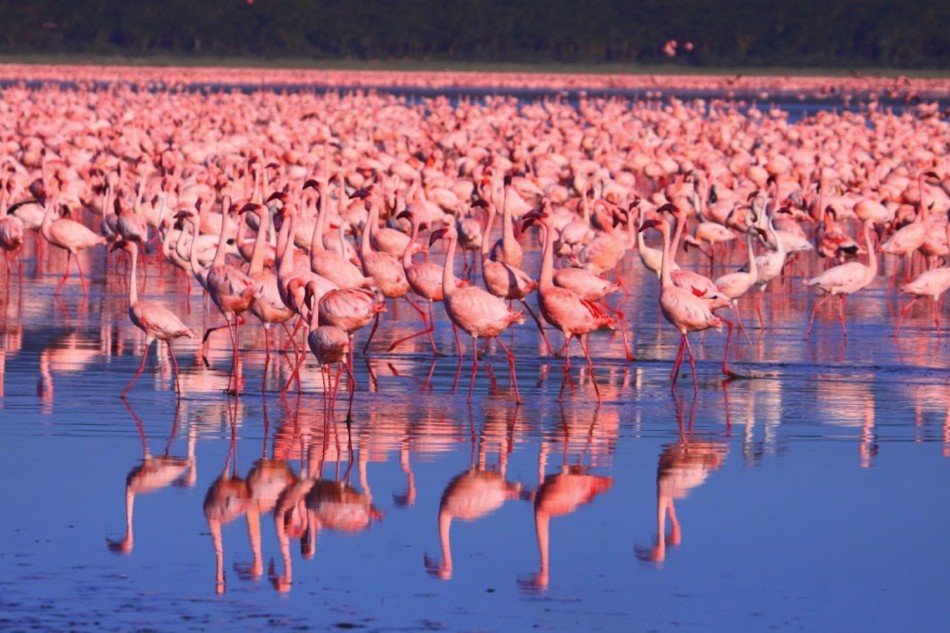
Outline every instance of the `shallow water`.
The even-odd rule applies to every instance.
[[[622,275],[631,293],[622,300],[638,360],[626,362],[619,332],[591,336],[601,403],[576,347],[568,380],[562,380],[564,360],[546,355],[531,320],[511,333],[523,405],[516,407],[504,357],[494,346],[482,361],[469,402],[470,347],[460,363],[440,305],[435,341],[446,354],[433,358],[424,337],[386,354],[389,342],[417,328],[417,316],[407,305],[390,306],[368,355],[358,355],[352,425],[346,426],[346,395],[324,416],[321,374],[309,359],[302,372],[302,391],[278,392],[291,375],[287,359],[276,354],[264,380],[262,328],[252,322],[242,329],[244,392],[238,399],[225,395],[230,359],[226,335],[213,335],[209,367],[198,360],[195,340],[175,343],[182,370],[179,402],[166,350],[153,351],[126,403],[118,396],[138,365],[144,336],[128,322],[124,261],[106,271],[101,250],[84,257],[88,296],[74,276],[59,299],[52,294],[64,261],[60,253],[26,261],[25,279],[3,278],[0,369],[2,500],[0,567],[0,628],[7,630],[321,630],[329,627],[374,630],[763,630],[942,630],[950,611],[943,594],[950,558],[946,486],[950,472],[950,358],[924,304],[911,313],[898,340],[890,335],[903,300],[887,289],[888,261],[874,284],[848,301],[848,336],[843,338],[833,306],[821,313],[809,341],[802,338],[814,297],[795,272],[765,295],[766,330],[757,328],[747,299],[742,304],[750,342],[740,339],[733,368],[748,378],[723,382],[719,368],[725,333],[694,337],[699,391],[695,397],[688,369],[671,392],[669,371],[679,338],[657,314],[657,283],[630,254]],[[174,308],[196,329],[216,320],[199,293],[179,294],[174,271],[148,264],[148,294]],[[273,507],[287,483],[312,491],[296,508],[312,507],[315,540],[300,539],[301,512],[276,523]],[[664,507],[675,511],[681,532],[666,523],[660,540],[657,516]],[[223,516],[218,560],[209,516]],[[548,531],[548,564],[543,565],[538,535]],[[238,477],[230,497],[223,485]],[[536,250],[524,268],[536,267]]]

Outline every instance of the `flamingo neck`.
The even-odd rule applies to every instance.
[[[663,240],[663,249],[661,255],[661,270],[660,274],[661,282],[661,293],[664,288],[673,286],[671,274],[672,257],[671,252],[671,246],[669,230],[669,225],[664,222],[661,226],[661,233]]]
[[[258,230],[257,230],[254,247],[249,267],[249,273],[253,275],[260,274],[264,268],[264,260],[266,241],[266,236],[269,226],[269,215],[264,207],[260,215]]]
[[[547,290],[553,286],[553,268],[554,232],[553,227],[549,227],[547,223],[543,222],[540,225],[543,232],[543,245],[541,266],[538,283],[539,283],[539,290]]]
[[[410,238],[403,252],[402,258],[403,268],[408,271],[412,266],[412,248],[418,236],[419,230],[419,225],[416,219],[412,217],[412,229]]]
[[[489,202],[488,207],[488,216],[482,239],[481,252],[483,259],[488,258],[491,230],[493,227],[494,220],[497,214],[497,209],[493,203]]]
[[[452,230],[448,234],[449,244],[447,250],[445,262],[443,268],[443,276],[442,283],[444,296],[449,296],[454,292],[456,285],[454,273],[453,269],[454,263],[457,240],[457,236]]]
[[[137,246],[134,242],[130,242],[129,244],[131,260],[131,265],[129,287],[129,301],[130,307],[138,302],[137,281],[137,270],[138,250]]]
[[[746,240],[748,260],[748,272],[753,278],[757,278],[758,275],[756,258],[753,245],[754,237],[752,233],[746,233]]]

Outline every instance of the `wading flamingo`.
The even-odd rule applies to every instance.
[[[688,341],[688,333],[721,327],[722,321],[713,314],[705,297],[701,297],[688,290],[676,286],[672,281],[670,267],[672,256],[670,250],[670,227],[665,219],[651,219],[641,226],[641,231],[655,227],[660,231],[663,238],[663,254],[661,268],[661,283],[659,297],[660,308],[664,316],[681,334],[681,340],[671,373],[672,387],[675,385],[683,359],[684,351],[688,353],[694,387],[694,391],[698,393],[698,385],[695,367],[695,359]]]
[[[878,261],[871,235],[874,222],[870,219],[865,221],[863,227],[865,243],[868,255],[868,263],[848,262],[828,269],[816,277],[806,280],[805,284],[809,286],[816,286],[826,294],[814,305],[805,335],[806,340],[810,335],[815,316],[819,307],[826,301],[834,296],[840,297],[840,305],[839,318],[843,334],[846,338],[845,313],[846,297],[868,286],[873,280],[877,273],[878,267]]]
[[[129,253],[132,261],[129,282],[129,317],[133,324],[144,332],[146,336],[145,344],[138,370],[121,394],[124,399],[143,371],[149,348],[155,340],[164,341],[167,345],[175,374],[176,390],[179,394],[179,367],[170,342],[179,337],[194,338],[194,332],[183,323],[178,316],[164,306],[153,301],[140,300],[138,296],[136,272],[138,256],[138,247],[135,242],[121,240],[113,243],[112,250],[121,249]]]
[[[442,280],[443,302],[447,315],[453,324],[471,336],[473,340],[473,358],[469,390],[469,400],[471,400],[478,363],[478,338],[489,339],[494,338],[505,353],[508,359],[511,381],[515,391],[516,403],[521,402],[514,365],[514,355],[497,336],[511,325],[525,322],[522,312],[512,310],[504,301],[478,286],[468,286],[458,287],[453,271],[454,259],[457,241],[457,231],[453,223],[432,233],[430,240],[430,245],[443,237],[449,240]]]

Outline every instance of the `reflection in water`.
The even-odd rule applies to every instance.
[[[226,587],[223,561],[224,555],[221,529],[223,525],[232,521],[244,514],[248,514],[248,526],[249,536],[252,543],[260,541],[259,519],[256,507],[251,502],[251,492],[246,481],[238,476],[236,461],[236,430],[237,424],[236,403],[233,408],[229,401],[229,412],[231,412],[231,436],[229,448],[223,472],[211,485],[204,499],[203,509],[211,534],[215,552],[215,589],[218,594],[224,593]]]
[[[53,412],[54,392],[54,376],[61,373],[80,374],[86,371],[88,367],[103,354],[97,342],[84,336],[77,332],[71,333],[52,339],[39,355],[39,371],[40,375],[37,384],[37,394],[40,399],[42,412],[49,414]]]
[[[551,441],[541,441],[539,457],[539,478],[541,483],[533,495],[535,527],[540,559],[539,571],[519,581],[521,588],[531,591],[547,589],[550,579],[550,518],[573,513],[582,506],[591,502],[597,495],[607,492],[613,485],[613,477],[591,475],[588,467],[580,463],[568,464],[570,436],[567,432],[568,427],[565,420],[564,435]],[[548,454],[552,444],[561,443],[562,461],[559,472],[545,475]],[[590,442],[597,423],[597,407],[586,438],[586,447],[580,454],[580,459],[588,454]]]
[[[636,546],[636,557],[645,562],[661,563],[665,560],[667,545],[678,546],[682,541],[682,530],[676,514],[675,501],[686,497],[690,491],[705,482],[709,472],[721,467],[728,452],[728,443],[723,441],[708,441],[698,440],[693,437],[693,432],[696,403],[695,398],[690,408],[690,417],[688,427],[683,424],[684,403],[677,400],[676,405],[680,434],[679,441],[665,446],[660,456],[657,471],[657,536],[655,544],[649,547]],[[671,530],[669,535],[666,534],[666,520],[668,514]]]
[[[124,536],[119,540],[108,539],[108,546],[111,551],[126,554],[133,550],[133,509],[136,495],[155,492],[170,485],[191,487],[195,485],[197,478],[195,455],[196,431],[193,425],[189,427],[187,457],[177,457],[170,454],[172,445],[178,430],[180,414],[180,407],[176,405],[172,427],[162,455],[154,456],[150,454],[144,424],[127,401],[123,400],[138,429],[142,443],[143,455],[141,464],[131,470],[126,479],[125,497],[126,519],[126,531]]]
[[[538,542],[538,551],[541,561],[537,573],[519,581],[522,589],[529,590],[546,589],[550,581],[551,539],[551,518],[570,514],[583,505],[590,503],[596,496],[609,490],[614,482],[613,478],[589,474],[587,466],[579,464],[567,465],[566,453],[559,472],[548,475],[544,475],[549,447],[549,442],[542,442],[540,454],[538,458],[538,470],[542,482],[534,494],[534,527]]]
[[[519,498],[522,484],[507,482],[506,477],[507,459],[511,449],[510,439],[520,408],[516,404],[510,424],[505,423],[499,428],[499,417],[486,418],[477,445],[473,444],[469,469],[454,477],[445,488],[441,498],[438,517],[438,530],[441,548],[441,560],[425,556],[424,563],[428,573],[444,580],[451,579],[453,572],[453,561],[450,538],[451,523],[456,518],[466,521],[473,521],[484,517],[500,508],[506,501]],[[497,444],[498,454],[498,464],[494,468],[488,465],[488,448]],[[470,425],[473,435],[475,431],[472,409],[469,405]]]

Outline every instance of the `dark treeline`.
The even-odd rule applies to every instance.
[[[927,0],[734,0],[725,3],[712,0],[435,0],[96,0],[65,2],[59,0],[0,0],[0,54],[80,54],[146,56],[178,55],[251,56],[329,60],[418,60],[478,62],[679,64],[701,66],[867,67],[947,69],[950,65],[950,3]],[[669,39],[678,41],[675,57],[663,51]]]

